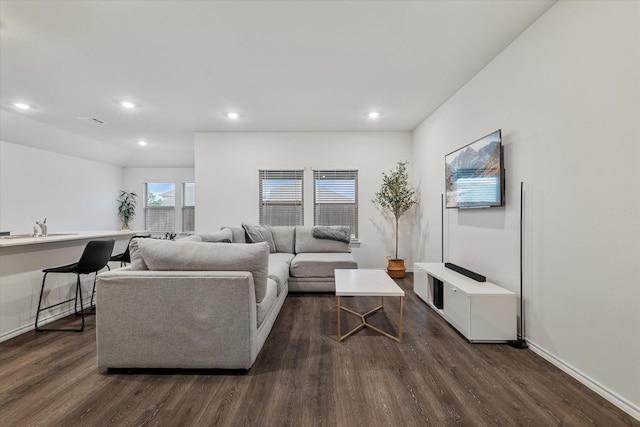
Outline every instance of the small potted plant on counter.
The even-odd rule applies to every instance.
[[[129,225],[130,221],[134,218],[135,214],[136,199],[137,195],[132,192],[121,191],[120,196],[118,200],[119,204],[118,209],[118,216],[122,223],[122,230],[130,230]]]
[[[403,278],[406,270],[403,259],[398,258],[399,221],[402,216],[417,203],[415,196],[415,190],[409,185],[408,178],[407,167],[408,161],[397,162],[396,167],[387,173],[383,173],[383,181],[379,191],[375,194],[374,203],[384,210],[389,211],[395,217],[395,257],[388,260],[388,274],[393,278]]]

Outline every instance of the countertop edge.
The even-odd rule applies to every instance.
[[[67,232],[75,234],[70,234],[58,236],[36,237],[31,237],[11,239],[4,240],[0,239],[0,248],[7,248],[31,245],[35,245],[58,242],[63,242],[77,240],[84,240],[97,238],[118,237],[129,237],[146,232],[143,230],[113,230],[109,231],[89,231]]]

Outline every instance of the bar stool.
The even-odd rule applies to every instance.
[[[98,271],[106,266],[112,253],[115,242],[115,238],[110,240],[92,241],[88,242],[79,261],[75,263],[43,270],[44,275],[40,295],[35,324],[35,328],[36,332],[45,331],[68,331],[83,332],[85,324],[80,275],[94,273],[97,275]],[[43,308],[41,308],[46,278],[49,273],[72,273],[77,275],[75,297]],[[50,308],[70,302],[74,300],[74,310],[76,315],[80,314],[82,318],[82,326],[78,329],[44,329],[38,327],[39,316],[41,312]],[[95,288],[96,278],[94,277],[93,291],[95,292]],[[78,312],[78,298],[80,303],[80,312]]]
[[[122,267],[126,265],[131,262],[130,257],[130,251],[129,246],[132,240],[138,238],[151,238],[151,233],[143,235],[138,235],[131,237],[131,238],[124,252],[116,255],[111,256],[109,260],[111,262],[120,262],[120,266]]]

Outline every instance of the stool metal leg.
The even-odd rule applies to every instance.
[[[48,273],[45,273],[43,277],[43,281],[42,283],[37,312],[35,323],[35,330],[37,331],[41,331],[38,327],[38,325],[39,315],[42,310],[41,309],[43,295],[46,278]]]
[[[94,297],[95,293],[97,276],[98,272],[96,270],[94,277],[93,288],[92,292],[90,308],[93,309],[95,309],[94,302]],[[110,269],[109,265],[105,266],[107,267],[108,271],[110,271]]]
[[[82,294],[80,278],[79,274],[77,274],[76,287],[76,292],[75,297],[46,307],[42,307],[42,302],[44,291],[45,283],[48,272],[46,272],[43,278],[35,324],[35,332],[50,331],[62,331],[83,332],[85,325],[84,313],[82,305]],[[38,327],[39,315],[42,311],[73,301],[74,301],[74,310],[77,316],[78,312],[77,306],[78,304],[78,298],[80,302],[80,310],[79,314],[81,315],[82,323],[81,327],[78,329],[47,328],[42,328]]]
[[[91,298],[90,308],[93,309],[95,308],[94,303],[94,298],[96,283],[97,275],[97,271],[94,276],[93,288]]]
[[[77,289],[79,292],[80,308],[81,318],[82,324],[80,329],[75,331],[80,332],[84,331],[85,324],[85,320],[83,304],[82,292],[81,285],[80,276],[81,275],[77,274]]]

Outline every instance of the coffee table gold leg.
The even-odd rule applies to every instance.
[[[399,329],[399,337],[398,335],[399,341],[397,342],[401,343],[402,342],[403,328],[403,301],[404,297],[400,296],[400,305],[399,312],[400,310]]]
[[[398,336],[394,336],[366,322],[366,317],[378,311],[383,309],[383,297],[381,297],[381,305],[373,309],[366,313],[362,314],[341,305],[341,301],[340,296],[336,296],[337,326],[337,333],[338,341],[341,342],[361,329],[366,327],[371,329],[399,343],[402,343],[403,327],[403,304],[404,298],[400,295],[399,320],[399,326]],[[344,335],[341,334],[341,311],[343,310],[360,318],[362,323]]]
[[[341,319],[340,296],[336,296],[336,301],[337,321],[337,332],[338,340],[341,341]]]

